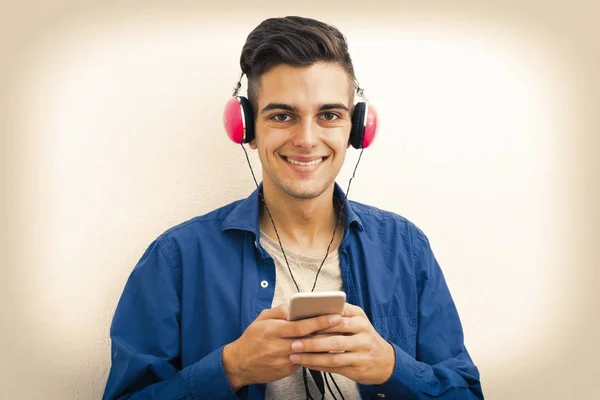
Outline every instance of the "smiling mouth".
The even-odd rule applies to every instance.
[[[329,157],[322,157],[318,158],[308,161],[301,161],[288,157],[286,157],[282,156],[282,158],[286,160],[287,162],[291,164],[305,167],[318,165],[328,158]]]

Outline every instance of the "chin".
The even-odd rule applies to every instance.
[[[298,199],[307,200],[313,199],[318,197],[324,193],[331,185],[331,183],[326,184],[310,184],[300,185],[296,184],[286,185],[278,185],[281,189],[290,196]]]

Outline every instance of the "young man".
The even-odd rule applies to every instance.
[[[335,181],[349,146],[354,100],[355,75],[344,37],[338,30],[319,21],[296,17],[266,19],[248,37],[241,56],[241,66],[248,79],[255,134],[249,144],[259,155],[263,171],[263,184],[248,197],[169,229],[150,245],[131,274],[117,308],[111,328],[112,364],[104,399],[288,399],[325,398],[364,399],[483,399],[479,374],[464,345],[460,320],[443,276],[425,235],[409,221],[395,214],[347,200]],[[296,291],[310,291],[345,290],[348,301],[342,315],[328,315],[292,322],[287,321],[287,301]]]

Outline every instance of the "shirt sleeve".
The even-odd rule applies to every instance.
[[[417,340],[416,357],[414,358],[392,342],[395,353],[396,362],[395,369],[391,377],[386,383],[376,386],[375,390],[379,397],[398,398],[448,400],[452,399],[465,400],[484,399],[479,374],[464,344],[464,336],[459,316],[442,272],[431,249],[428,239],[419,230],[416,240],[415,260],[419,298],[418,303]]]
[[[158,239],[151,244],[135,267],[128,279],[116,309],[110,329],[111,343],[111,367],[105,389],[103,399],[237,399],[227,380],[222,362],[222,346],[193,364],[181,369],[180,345],[181,269],[170,264]]]

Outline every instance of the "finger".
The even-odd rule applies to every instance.
[[[291,345],[292,351],[298,353],[318,353],[341,352],[356,352],[369,349],[368,343],[363,343],[363,338],[359,335],[350,336],[336,335],[331,336],[321,337],[316,338],[312,337],[294,341]]]
[[[268,309],[264,309],[255,320],[279,319],[287,320],[287,308],[285,303],[274,308]]]
[[[347,303],[346,302],[342,314],[343,317],[350,317],[361,316],[367,318],[366,314],[363,309],[357,306]]]
[[[323,333],[317,332],[307,337],[314,338],[324,338],[337,335],[338,334],[332,333]],[[293,341],[289,343],[291,343],[295,340],[291,340]]]
[[[320,334],[355,334],[368,331],[371,324],[366,318],[362,317],[342,317],[342,321],[337,325],[323,330],[318,332]]]
[[[344,353],[294,353],[289,356],[289,358],[292,363],[301,365],[311,369],[315,369],[320,370],[324,368],[334,369],[357,366],[361,359],[361,354],[353,352],[346,352]]]
[[[336,325],[340,323],[341,317],[337,314],[330,314],[332,315],[327,315],[284,323],[281,329],[280,337],[285,337],[292,338],[303,337],[313,333]]]

